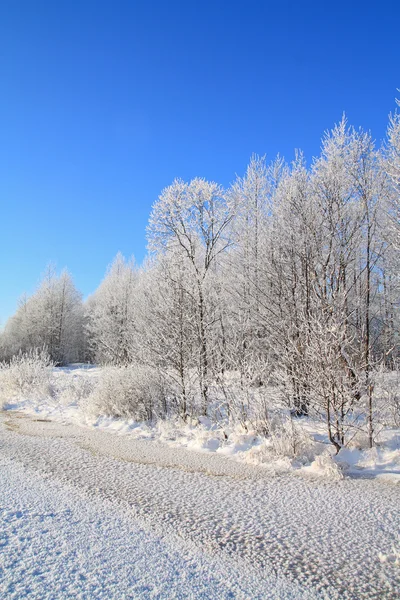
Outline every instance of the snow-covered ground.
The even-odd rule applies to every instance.
[[[400,488],[396,483],[364,479],[327,480],[313,477],[301,478],[289,474],[272,476],[268,469],[231,460],[214,452],[194,452],[182,447],[172,447],[155,440],[136,439],[132,436],[111,434],[95,428],[84,428],[9,411],[0,413],[0,501],[2,522],[0,548],[0,597],[9,598],[304,598],[397,598],[400,587],[400,568],[399,564]]]
[[[146,423],[95,415],[89,410],[85,395],[95,384],[101,372],[101,368],[77,365],[70,367],[54,369],[53,378],[56,391],[55,396],[17,398],[5,404],[5,408],[36,417],[64,423],[71,423],[85,428],[96,429],[119,435],[128,435],[134,439],[159,441],[171,447],[183,447],[198,452],[219,454],[245,463],[261,465],[273,473],[284,473],[293,472],[303,475],[321,476],[332,480],[345,476],[367,477],[400,483],[400,429],[388,428],[379,431],[377,448],[369,449],[360,446],[354,441],[349,448],[342,449],[337,457],[328,439],[324,422],[308,419],[298,419],[293,423],[286,423],[288,430],[293,426],[296,430],[296,443],[301,449],[294,458],[290,455],[289,440],[279,436],[280,425],[277,436],[263,437],[250,430],[246,431],[239,424],[235,428],[211,423],[209,419],[201,417],[194,423],[185,423],[177,421],[160,421],[156,423]]]
[[[1,456],[0,496],[2,527],[0,535],[0,596],[4,599],[36,598],[40,599],[83,598],[169,598],[313,598],[311,593],[299,593],[298,586],[275,576],[262,575],[248,565],[221,555],[211,555],[173,534],[165,535],[138,523],[129,511],[124,511],[102,498],[89,498],[73,487],[43,478],[25,466]]]

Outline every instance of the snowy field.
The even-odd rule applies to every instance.
[[[267,468],[229,459],[214,452],[194,452],[182,447],[172,447],[155,440],[136,439],[132,436],[111,434],[95,428],[84,428],[10,411],[1,413],[0,438],[0,503],[1,507],[0,594],[2,598],[300,598],[397,598],[400,587],[400,568],[399,564],[400,486],[393,482],[364,479],[333,480],[289,474],[273,476]]]

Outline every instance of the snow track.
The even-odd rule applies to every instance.
[[[68,597],[67,581],[72,580],[81,597],[234,598],[399,598],[400,568],[389,561],[382,562],[378,555],[390,555],[394,546],[399,548],[400,486],[365,480],[322,481],[291,476],[273,477],[264,469],[243,464],[212,454],[196,453],[150,441],[137,440],[50,422],[35,421],[8,413],[1,416],[0,437],[0,496],[3,509],[5,540],[0,548],[0,583],[10,598],[24,597],[18,587],[26,578],[40,588],[47,581],[54,567],[59,593],[46,596],[30,587],[30,596],[39,598]],[[60,555],[66,566],[57,568],[57,558],[46,573],[33,573],[41,553],[32,553],[31,569],[21,557],[31,531],[41,527],[47,529],[44,546],[60,546],[53,531],[57,532],[69,549]],[[84,549],[85,560],[71,551],[80,544]],[[106,573],[111,573],[111,589],[105,592]],[[85,563],[82,568],[76,566],[83,559]]]

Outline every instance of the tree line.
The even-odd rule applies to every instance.
[[[396,111],[389,119],[387,139],[381,148],[376,149],[370,133],[349,127],[345,118],[323,137],[320,156],[308,167],[301,152],[290,165],[279,157],[268,164],[265,157],[252,156],[244,176],[238,177],[228,189],[199,177],[187,182],[177,179],[162,192],[152,209],[147,230],[149,254],[142,268],[118,254],[95,293],[84,302],[67,271],[58,276],[50,267],[36,293],[22,299],[16,312],[6,324],[0,339],[1,359],[7,360],[20,351],[46,347],[52,360],[60,365],[78,361],[146,369],[159,383],[161,411],[178,413],[184,420],[195,412],[205,414],[224,413],[246,423],[250,418],[266,424],[271,393],[276,394],[295,415],[321,414],[326,421],[329,438],[338,450],[345,444],[349,423],[362,408],[371,447],[374,439],[374,403],[375,375],[378,369],[397,370],[399,358],[400,162],[400,114]]]

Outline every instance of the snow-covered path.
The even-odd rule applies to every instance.
[[[0,540],[0,596],[7,598],[35,597],[40,598],[175,598],[398,598],[400,587],[400,567],[378,557],[392,554],[393,546],[399,549],[400,489],[398,485],[364,480],[322,481],[289,476],[273,477],[261,467],[252,467],[212,454],[201,454],[160,444],[52,422],[35,421],[17,414],[3,413],[0,418],[0,502],[3,521]]]

